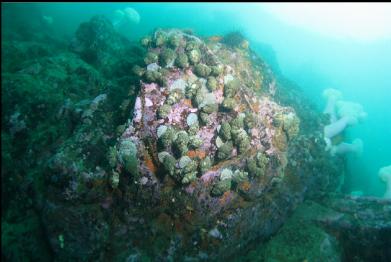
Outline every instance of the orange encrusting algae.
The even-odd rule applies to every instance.
[[[197,158],[204,159],[206,156],[206,152],[202,150],[191,150],[187,152],[187,156],[191,157],[189,158],[194,158],[199,157]]]
[[[157,168],[153,162],[152,158],[147,154],[145,156],[145,163],[148,169],[154,174],[156,174]]]
[[[220,197],[219,202],[222,206],[223,205],[229,202],[229,201],[231,197],[231,191],[227,191],[221,196],[223,197]]]
[[[192,107],[192,104],[191,99],[184,99],[183,102],[184,104],[190,107]]]
[[[240,185],[240,189],[242,189],[242,190],[247,192],[247,190],[248,192],[251,186],[251,184],[247,181],[246,181],[244,182]]]

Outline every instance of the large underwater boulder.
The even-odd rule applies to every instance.
[[[136,203],[144,209],[142,216],[150,218],[151,235],[144,239],[144,244],[160,242],[160,249],[151,251],[154,256],[178,258],[213,259],[230,258],[251,241],[267,238],[279,228],[293,209],[302,201],[307,193],[335,186],[337,170],[324,151],[324,144],[321,132],[310,133],[300,129],[302,121],[292,106],[283,106],[274,100],[276,81],[268,68],[248,49],[248,45],[228,46],[221,43],[214,38],[204,41],[194,35],[178,30],[157,30],[152,37],[144,37],[141,42],[148,50],[144,60],[145,65],[135,67],[134,72],[140,76],[140,92],[136,100],[132,118],[116,145],[111,150],[112,176],[118,176],[131,181],[126,187],[128,192],[137,191],[124,201],[130,203]],[[135,213],[125,208],[123,212]],[[139,162],[134,166],[135,158]]]
[[[389,227],[383,215],[373,224],[365,224],[369,231],[354,227],[357,216],[351,215],[362,206],[366,209],[359,223],[372,214],[385,210],[384,203],[363,205],[338,198],[325,203],[326,207],[348,214],[310,220],[297,215],[288,220],[292,213],[307,198],[323,197],[327,191],[335,191],[340,185],[343,159],[330,157],[326,151],[323,136],[324,117],[307,101],[295,85],[274,74],[268,65],[249,48],[249,43],[237,32],[222,38],[217,36],[202,39],[188,31],[159,29],[140,40],[142,47],[130,42],[118,34],[106,18],[97,16],[80,26],[69,50],[57,49],[37,40],[5,42],[2,46],[8,59],[3,75],[3,87],[2,158],[5,163],[1,174],[12,178],[2,185],[6,230],[2,236],[7,244],[19,237],[39,233],[45,236],[22,245],[5,246],[4,257],[11,259],[34,250],[42,250],[42,260],[71,261],[143,261],[212,261],[242,259],[249,249],[277,234],[260,252],[272,258],[279,257],[278,247],[300,227],[301,221],[308,221],[308,226],[296,238],[312,250],[309,258],[326,257],[338,259],[342,255],[341,246],[349,248],[343,252],[352,252],[352,243],[357,240],[365,244],[365,232],[374,233],[379,240],[374,242],[375,249],[382,246]],[[25,208],[41,219],[24,219],[21,213]],[[309,254],[293,246],[294,258]],[[33,222],[34,226],[30,232],[23,226]],[[343,232],[340,239],[333,231]],[[364,251],[359,257],[370,257]]]
[[[188,31],[174,30],[158,30],[141,40],[142,47],[120,36],[106,18],[97,16],[80,26],[69,49],[63,40],[51,42],[50,31],[32,29],[27,38],[17,34],[20,30],[9,30],[3,43],[2,78],[2,225],[2,259],[13,260],[28,256],[32,260],[54,261],[198,261],[243,260],[250,249],[260,244],[265,247],[261,252],[272,258],[298,251],[291,258],[302,258],[304,253],[295,246],[283,253],[277,252],[282,243],[287,243],[304,222],[309,224],[295,238],[312,252],[310,258],[325,257],[338,258],[341,253],[366,259],[379,250],[387,251],[373,256],[380,261],[390,255],[384,244],[389,242],[389,202],[375,200],[334,198],[320,203],[329,209],[325,217],[306,217],[302,212],[320,211],[305,206],[298,209],[306,198],[323,200],[328,192],[336,190],[340,185],[344,160],[339,157],[332,158],[324,149],[323,134],[324,118],[304,97],[299,88],[274,73],[249,47],[249,43],[237,32],[221,37],[200,38]],[[355,242],[360,242],[360,251],[355,250]],[[300,213],[288,220],[295,209]]]
[[[329,194],[318,198],[307,200],[296,209],[292,215],[278,232],[269,242],[248,247],[249,252],[243,257],[243,261],[306,261],[388,261],[391,254],[389,244],[391,240],[391,208],[390,201],[373,197],[362,197],[346,196],[339,194]]]
[[[123,76],[125,72],[129,72],[132,65],[138,57],[133,55],[131,50],[133,47],[128,39],[116,32],[112,24],[106,17],[97,15],[97,16],[92,17],[90,21],[82,23],[77,30],[74,37],[71,42],[70,46],[70,50],[80,55],[83,60],[92,65],[102,72],[106,76],[111,76],[114,74]]]

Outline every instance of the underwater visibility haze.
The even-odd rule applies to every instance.
[[[2,3],[2,14],[2,261],[389,261],[391,256],[391,4],[386,3],[10,3]]]

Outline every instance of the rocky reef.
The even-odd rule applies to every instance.
[[[327,190],[338,175],[334,165],[322,149],[324,145],[321,132],[301,132],[301,120],[294,107],[278,103],[274,97],[276,80],[267,65],[259,60],[246,45],[227,45],[213,39],[202,39],[192,34],[175,29],[155,31],[153,35],[142,38],[141,42],[146,49],[144,64],[135,66],[134,71],[140,78],[140,92],[136,99],[133,115],[113,149],[112,172],[126,178],[138,192],[135,198],[140,200],[139,205],[150,211],[150,216],[158,218],[151,223],[160,230],[155,237],[169,239],[162,250],[172,250],[171,243],[176,243],[174,258],[213,259],[228,257],[237,254],[238,250],[254,240],[267,237],[280,226],[293,208],[302,201],[306,192],[313,190]],[[124,161],[124,155],[130,159]]]
[[[326,121],[304,97],[299,88],[280,76],[275,76],[269,66],[252,51],[248,41],[239,33],[235,32],[223,37],[200,38],[189,30],[158,29],[138,42],[132,42],[118,34],[106,17],[96,16],[81,25],[71,41],[55,41],[48,37],[30,35],[28,40],[5,31],[8,40],[2,42],[3,59],[2,86],[2,187],[2,258],[13,261],[27,258],[46,261],[213,261],[242,258],[251,246],[258,253],[255,243],[264,243],[281,228],[298,206],[307,198],[318,198],[338,189],[344,164],[344,158],[332,158],[324,149],[323,129]],[[316,241],[323,241],[323,229],[314,229]],[[261,251],[274,256],[273,241],[268,248]],[[379,236],[390,225],[379,222]],[[340,244],[330,236],[330,248]],[[372,201],[379,208],[387,203]]]

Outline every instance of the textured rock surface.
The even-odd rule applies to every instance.
[[[307,197],[318,197],[337,188],[344,159],[330,157],[324,152],[322,116],[306,101],[299,89],[282,78],[277,78],[270,69],[249,47],[249,43],[238,33],[204,39],[180,30],[159,30],[140,40],[144,49],[117,34],[107,19],[97,16],[80,26],[73,41],[54,40],[50,31],[43,30],[42,23],[31,23],[25,37],[18,34],[17,20],[11,20],[3,41],[2,78],[2,212],[2,258],[13,261],[28,257],[33,260],[55,261],[214,261],[240,257],[255,243],[263,243],[283,225],[292,212]],[[318,223],[337,225],[347,240],[343,245],[351,253],[353,241],[364,241],[366,234],[348,234],[357,229],[350,208],[336,199],[329,203],[347,214],[348,220],[325,220]],[[375,201],[364,205],[349,204],[366,209],[361,220],[380,215],[382,204]],[[374,244],[381,249],[385,222],[375,218],[369,228],[379,227]],[[332,232],[319,229],[316,240],[329,239],[333,245]],[[343,224],[350,230],[343,231]]]
[[[388,261],[391,254],[391,249],[388,244],[391,240],[391,222],[390,201],[364,197],[353,198],[335,195],[330,195],[314,201],[305,201],[293,214],[280,230],[271,239],[266,245],[257,245],[242,261],[252,261],[256,260],[267,261],[318,261],[322,260],[331,261]]]
[[[179,238],[174,256],[178,258],[191,257],[199,259],[205,254],[211,259],[229,257],[255,239],[265,239],[280,227],[292,209],[302,201],[307,191],[325,189],[336,174],[334,167],[322,150],[323,144],[320,133],[300,132],[300,118],[293,107],[280,105],[270,93],[270,88],[275,88],[274,77],[264,64],[257,62],[247,48],[230,48],[214,41],[203,41],[193,35],[188,35],[178,30],[156,31],[148,47],[148,54],[155,53],[158,57],[168,49],[179,55],[196,56],[187,67],[177,67],[173,64],[159,62],[155,79],[148,76],[148,68],[140,80],[140,93],[136,100],[133,119],[126,128],[119,141],[130,140],[136,145],[139,162],[137,175],[132,172],[127,172],[121,163],[117,162],[117,170],[134,182],[141,205],[159,216],[152,223],[153,227],[167,227],[167,239]],[[156,44],[162,35],[167,38],[174,35],[182,41],[173,50],[169,44]],[[212,73],[217,85],[208,89],[208,77]],[[196,114],[200,122],[189,125],[189,118],[193,119]],[[190,144],[196,137],[202,141],[197,147]],[[204,160],[208,155],[210,164],[203,168]],[[226,99],[232,99],[231,106],[224,105]]]

